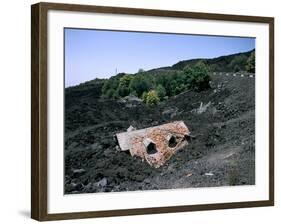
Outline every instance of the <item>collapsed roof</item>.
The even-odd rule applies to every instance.
[[[116,135],[121,151],[125,151],[129,150],[130,155],[139,157],[143,160],[145,160],[153,167],[157,168],[165,164],[166,161],[170,159],[172,155],[176,153],[180,149],[187,145],[188,143],[190,132],[189,130],[183,121],[176,121],[170,123],[138,130],[131,128],[126,132],[120,133]]]

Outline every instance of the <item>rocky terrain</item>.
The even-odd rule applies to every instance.
[[[201,92],[186,91],[170,98],[155,106],[148,106],[138,100],[129,97],[117,100],[111,99],[100,98],[102,83],[97,82],[85,86],[67,88],[65,92],[65,193],[104,192],[109,192],[197,187],[205,187],[239,185],[250,185],[255,184],[255,79],[253,74],[211,73],[211,88]],[[117,143],[114,137],[116,133],[125,131],[131,125],[139,129],[171,122],[169,121],[183,120],[194,137],[188,146],[179,151],[163,166],[157,169],[149,166],[146,162],[142,162],[139,158],[131,157],[129,153],[117,151]]]

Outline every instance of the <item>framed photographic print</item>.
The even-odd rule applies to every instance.
[[[264,17],[126,8],[48,3],[32,4],[32,67],[32,208],[31,217],[39,221],[50,220],[160,213],[249,207],[270,206],[274,205],[274,18]]]

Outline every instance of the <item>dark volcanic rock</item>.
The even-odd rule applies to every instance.
[[[255,184],[255,78],[214,75],[212,79],[212,89],[201,92],[188,91],[168,99],[157,106],[148,107],[140,101],[132,102],[134,106],[126,107],[131,102],[105,99],[100,99],[101,84],[93,84],[82,87],[67,89],[65,97],[66,101],[65,108],[66,113],[65,130],[65,193],[100,192],[163,189],[236,185],[244,185]],[[156,169],[125,152],[117,151],[117,143],[114,137],[116,133],[126,131],[130,125],[139,129],[170,122],[176,120],[183,120],[194,136],[187,147],[179,151],[162,167]],[[202,101],[202,107],[211,102],[207,109],[200,113],[193,113],[194,109],[199,109]],[[204,175],[210,172],[214,175]]]
[[[83,169],[73,169],[72,173],[73,171],[73,177],[75,177],[75,178],[80,176],[84,174],[85,174],[86,171]]]

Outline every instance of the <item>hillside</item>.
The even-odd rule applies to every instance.
[[[130,97],[115,99],[101,97],[104,80],[94,80],[75,87],[67,88],[65,94],[65,193],[98,192],[110,192],[134,190],[170,189],[177,188],[222,186],[235,185],[248,185],[255,184],[255,79],[253,74],[241,72],[237,76],[230,72],[215,73],[211,72],[211,88],[199,92],[191,90],[184,91],[167,99],[154,106],[149,106]],[[183,120],[194,137],[188,146],[177,153],[163,166],[157,169],[151,167],[146,163],[135,157],[131,157],[128,153],[116,150],[118,145],[114,137],[116,133],[123,132],[131,125],[139,129],[167,123],[175,120]],[[149,73],[153,71],[154,75],[174,69],[181,69],[189,63],[194,63],[194,59],[177,63],[170,67],[148,71],[145,73]],[[209,64],[223,67],[232,62],[234,55],[212,59],[207,59]],[[245,56],[249,56],[250,52],[246,52]]]
[[[206,62],[212,69],[212,71],[219,72],[230,72],[235,70],[235,66],[237,65],[237,72],[240,71],[246,71],[245,66],[245,61],[250,57],[251,53],[255,51],[256,50],[251,50],[251,51],[240,53],[225,56],[221,56],[216,58],[208,59],[196,59],[181,61],[171,66],[172,69],[181,70],[186,66],[188,65],[192,65],[196,64],[199,60],[202,60]]]
[[[239,53],[208,59],[200,58],[180,61],[171,66],[161,67],[142,72],[145,74],[150,75],[155,75],[166,74],[170,72],[181,71],[187,66],[191,66],[195,64],[200,61],[204,61],[210,68],[212,73],[213,72],[245,72],[246,70],[245,65],[251,54],[256,52],[254,48],[253,50],[241,53]],[[95,80],[88,81],[75,86],[66,88],[67,92],[69,89],[74,90],[89,88],[92,84],[94,85],[103,83],[106,80],[102,79],[93,79]],[[115,76],[115,78],[120,78],[126,73],[120,73]],[[94,90],[97,86],[93,86]],[[234,70],[236,65],[236,71]]]

